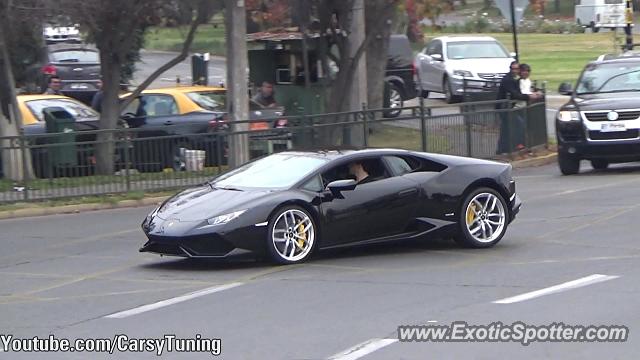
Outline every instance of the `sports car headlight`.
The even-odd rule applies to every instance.
[[[576,111],[559,111],[557,117],[558,120],[564,122],[574,121],[578,121],[580,120],[579,113]]]
[[[207,219],[208,224],[211,225],[218,225],[225,224],[235,219],[241,215],[247,210],[245,209],[246,210],[242,210],[222,215]]]
[[[473,77],[472,73],[470,71],[462,70],[454,70],[453,73],[454,76],[465,77]]]

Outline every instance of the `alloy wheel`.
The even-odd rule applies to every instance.
[[[315,241],[315,231],[313,222],[309,216],[303,211],[296,209],[290,209],[283,212],[278,216],[273,224],[272,239],[273,247],[279,257],[288,262],[296,262],[304,259],[308,256],[312,249]]]
[[[499,238],[505,229],[506,219],[506,213],[505,208],[501,200],[495,195],[491,193],[487,193],[483,192],[476,195],[467,205],[465,219],[468,232],[474,240],[483,243],[489,243]]]

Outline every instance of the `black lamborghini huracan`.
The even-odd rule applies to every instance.
[[[278,263],[296,263],[306,260],[315,250],[376,243],[431,236],[451,236],[464,246],[482,248],[493,246],[503,237],[509,224],[513,221],[521,206],[511,174],[512,165],[469,158],[389,149],[385,150],[285,152],[263,157],[213,179],[209,182],[181,192],[166,201],[147,216],[141,226],[149,239],[139,251],[195,258],[223,258],[250,252],[260,255],[268,255]],[[353,173],[359,169],[358,181]]]

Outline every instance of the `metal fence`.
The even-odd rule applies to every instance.
[[[251,158],[289,149],[314,149],[334,147],[362,148],[367,147],[388,147],[491,159],[502,153],[509,154],[519,149],[547,144],[545,102],[513,107],[509,101],[487,101],[446,105],[405,107],[397,118],[390,119],[384,118],[385,109],[367,109],[360,111],[291,117],[287,117],[288,127],[241,131],[233,131],[229,128],[195,134],[162,135],[135,128],[7,137],[0,137],[1,170],[0,183],[0,203],[5,203],[117,193],[168,190],[198,184],[228,170],[228,146],[232,136],[247,133]],[[25,181],[12,181],[8,176],[10,168],[16,166],[34,170]],[[100,147],[108,147],[113,166],[104,171],[99,155]]]

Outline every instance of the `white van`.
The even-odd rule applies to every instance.
[[[580,25],[591,28],[594,33],[599,31],[602,28],[618,28],[626,26],[625,16],[626,4],[626,0],[576,0],[575,13],[576,22]]]

